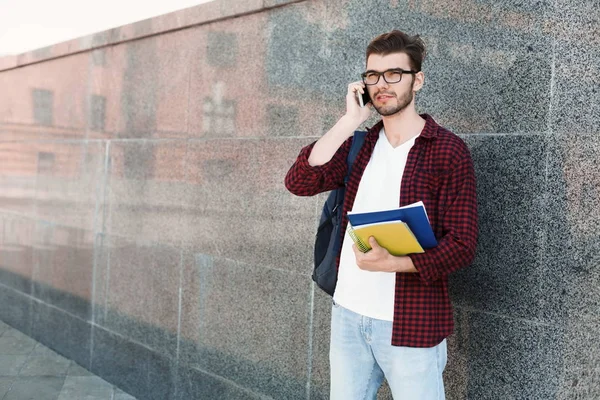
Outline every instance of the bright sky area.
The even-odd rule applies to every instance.
[[[0,55],[18,54],[93,33],[102,31],[200,4],[213,0],[53,0],[0,0]]]

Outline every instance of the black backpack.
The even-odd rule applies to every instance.
[[[346,185],[349,179],[351,168],[354,161],[363,143],[367,132],[361,131],[355,131],[347,158],[348,171],[344,181],[344,187],[331,191],[323,207],[319,225],[316,236],[314,250],[314,270],[312,276],[313,281],[323,290],[330,295],[333,296],[337,280],[337,267],[336,262],[341,246],[341,230],[342,211]]]

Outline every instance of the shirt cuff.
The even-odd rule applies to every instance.
[[[308,161],[308,159],[316,142],[313,142],[302,149],[297,159],[296,167],[302,171],[314,175],[319,175],[321,172],[323,166],[311,166]]]
[[[414,253],[408,255],[411,259],[415,268],[418,272],[419,278],[425,285],[429,285],[439,277],[438,273],[435,269],[430,266],[433,265],[433,259],[429,253],[428,255],[427,250],[423,253]]]

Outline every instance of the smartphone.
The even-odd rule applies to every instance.
[[[362,94],[359,92],[358,91],[356,92],[359,105],[361,106],[359,107],[365,107],[366,104],[370,102],[371,102],[371,97],[370,99],[369,93],[367,88],[364,88],[364,93]]]

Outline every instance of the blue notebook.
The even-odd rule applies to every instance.
[[[358,213],[348,212],[348,218],[352,227],[356,228],[362,225],[380,222],[393,221],[399,220],[405,222],[413,233],[423,248],[433,248],[438,244],[430,224],[423,202],[417,202],[400,208],[374,212]]]

